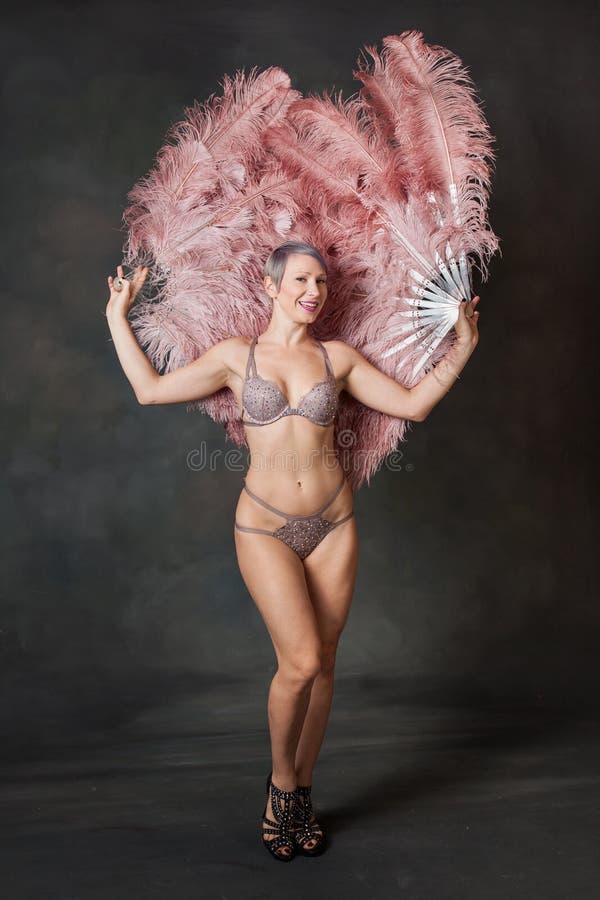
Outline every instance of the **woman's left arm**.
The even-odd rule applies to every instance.
[[[478,344],[478,310],[468,317],[464,307],[474,308],[480,298],[476,297],[468,304],[461,302],[459,309],[459,317],[455,327],[457,337],[452,347],[437,365],[412,388],[407,388],[369,363],[364,356],[347,344],[343,344],[346,361],[346,370],[342,378],[342,386],[352,396],[367,407],[391,416],[419,422],[423,421],[450,389]]]

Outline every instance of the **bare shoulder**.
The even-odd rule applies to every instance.
[[[322,341],[326,349],[337,377],[342,379],[345,378],[352,368],[356,360],[357,351],[350,345],[342,340]]]
[[[250,339],[240,336],[235,336],[221,340],[213,345],[208,352],[221,359],[224,364],[233,372],[239,371],[240,365],[243,359],[245,364],[245,360],[251,343]]]

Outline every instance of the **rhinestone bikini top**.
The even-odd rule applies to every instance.
[[[302,398],[295,409],[290,406],[287,399],[275,383],[260,377],[257,372],[254,354],[257,338],[253,338],[250,348],[242,394],[243,411],[241,420],[244,425],[267,425],[285,416],[292,415],[304,416],[316,424],[326,426],[332,424],[337,413],[338,401],[336,381],[326,349],[320,341],[317,342],[324,356],[327,374],[327,379],[314,385]],[[248,416],[243,419],[243,412]]]

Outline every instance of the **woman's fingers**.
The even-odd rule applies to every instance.
[[[473,298],[464,304],[464,311],[467,318],[472,318],[479,315],[479,312],[475,308],[480,299],[478,295]]]
[[[125,310],[129,309],[145,280],[149,267],[140,265],[136,269],[133,275],[128,278],[125,276],[123,264],[116,265],[116,278],[111,275],[107,276],[107,280],[111,296],[110,295],[109,303],[111,307],[121,307]],[[119,291],[114,283],[121,279],[121,285]]]

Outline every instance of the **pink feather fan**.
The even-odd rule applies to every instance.
[[[361,93],[370,127],[377,128],[385,120],[388,139],[398,147],[403,184],[408,198],[402,221],[397,222],[395,204],[384,197],[382,203],[384,228],[401,246],[407,261],[407,278],[401,307],[390,321],[390,332],[404,338],[384,351],[384,358],[404,350],[418,332],[417,344],[426,351],[414,363],[413,374],[432,361],[431,357],[457,319],[459,301],[471,299],[471,266],[477,264],[484,281],[487,277],[487,261],[498,248],[498,241],[486,218],[493,158],[492,136],[476,98],[474,85],[459,58],[443,47],[426,45],[420,32],[410,31],[384,38],[381,56],[373,47],[366,48],[373,60],[373,68],[361,63],[355,75],[364,84]],[[410,216],[421,233],[411,232]]]
[[[321,340],[341,339],[357,348],[373,365],[409,387],[448,351],[460,301],[470,298],[470,268],[477,260],[483,278],[487,277],[486,264],[498,242],[486,221],[492,155],[489,131],[460,60],[444,48],[427,46],[417,31],[384,38],[382,55],[367,47],[374,63],[372,70],[360,62],[356,76],[364,87],[347,101],[329,96],[301,98],[280,68],[224,81],[224,95],[188,112],[188,120],[171,129],[176,143],[162,148],[156,168],[129,195],[134,204],[124,213],[129,229],[125,263],[152,265],[144,289],[155,290],[154,298],[137,297],[132,312],[132,326],[155,367],[166,372],[192,361],[219,340],[240,334],[250,337],[264,331],[271,315],[262,284],[262,268],[272,248],[288,239],[308,240],[321,250],[329,266],[331,288],[326,305],[310,332]],[[337,454],[354,491],[370,478],[403,438],[409,422],[370,410],[342,391],[335,435]],[[247,444],[233,393],[226,389],[191,405],[225,425],[228,437],[241,447]]]

